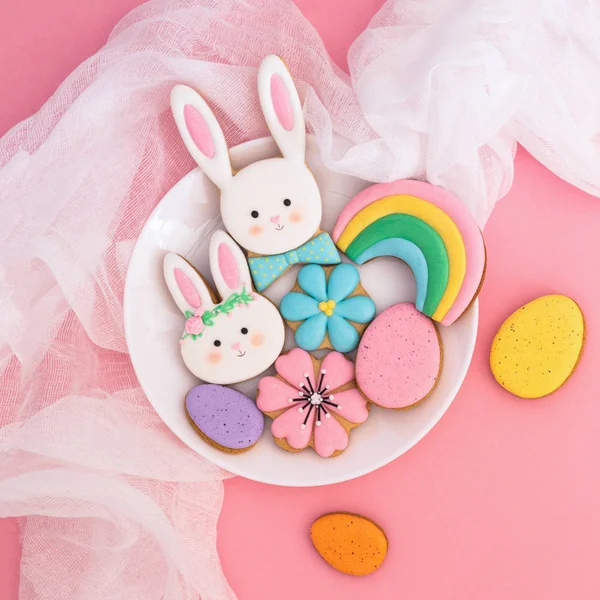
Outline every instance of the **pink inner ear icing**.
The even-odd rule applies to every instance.
[[[185,104],[183,112],[186,126],[191,137],[197,147],[203,154],[209,158],[213,158],[215,153],[214,143],[207,124],[205,120],[198,110],[190,104]]]
[[[227,286],[231,289],[237,289],[240,284],[239,270],[235,259],[229,247],[224,243],[220,243],[218,249],[218,263],[220,272]]]
[[[270,82],[271,94],[274,110],[279,121],[283,128],[288,131],[292,130],[294,123],[293,111],[289,96],[284,82],[279,74],[273,74]]]
[[[180,268],[174,268],[174,276],[177,284],[184,298],[189,305],[196,309],[201,306],[201,300],[198,292],[191,281]]]

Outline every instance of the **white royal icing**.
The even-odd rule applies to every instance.
[[[221,189],[233,180],[233,176],[227,144],[221,128],[215,116],[203,98],[193,89],[184,85],[176,85],[171,92],[171,103],[173,115],[181,136],[189,152],[205,174]],[[208,130],[204,133],[212,143],[214,154],[208,157],[201,149],[202,145],[192,135],[193,130],[189,129],[186,122],[186,106],[197,112],[203,120]],[[190,116],[188,108],[188,121]]]
[[[268,127],[283,157],[256,161],[233,175],[226,144],[222,131],[206,102],[190,87],[179,85],[174,88],[171,95],[172,110],[183,140],[190,153],[204,172],[221,189],[221,214],[226,228],[236,241],[249,251],[263,255],[273,255],[296,249],[312,237],[319,228],[322,212],[320,192],[312,174],[305,164],[305,123],[300,100],[292,78],[283,61],[277,56],[269,55],[261,63],[258,74],[258,90],[261,107]]]
[[[178,307],[188,317],[180,345],[182,357],[188,369],[196,376],[205,382],[225,385],[247,380],[257,376],[274,363],[283,348],[285,333],[282,319],[275,306],[265,298],[253,292],[247,262],[239,246],[224,231],[216,231],[210,239],[210,269],[223,302],[213,303],[209,289],[196,271],[185,259],[174,253],[168,253],[164,260],[164,276],[169,290]],[[203,321],[200,335],[192,335],[189,331],[198,332],[186,325],[191,319],[199,324],[198,318]],[[229,299],[228,313],[218,313]],[[202,320],[202,314],[210,317]]]

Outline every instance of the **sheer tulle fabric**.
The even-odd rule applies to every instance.
[[[106,46],[69,76],[39,113],[12,129],[0,143],[0,516],[20,517],[23,539],[21,597],[56,599],[145,598],[221,600],[234,597],[223,576],[216,551],[216,524],[227,474],[188,450],[163,426],[139,388],[127,354],[123,328],[122,299],[127,263],[142,225],[165,191],[194,166],[178,137],[167,105],[170,88],[179,81],[195,86],[215,108],[230,145],[267,134],[255,91],[256,68],[264,54],[275,52],[284,57],[299,85],[309,126],[330,168],[377,182],[402,177],[427,179],[460,195],[483,226],[493,206],[511,185],[514,150],[518,141],[558,175],[592,193],[600,192],[598,84],[600,41],[595,3],[522,0],[459,2],[447,0],[388,2],[349,51],[350,78],[332,64],[315,30],[292,3],[282,0],[153,0],[131,13],[116,27]]]

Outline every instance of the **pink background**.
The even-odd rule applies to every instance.
[[[224,507],[219,526],[219,548],[225,573],[240,600],[405,598],[434,599],[584,599],[600,597],[600,474],[600,397],[595,377],[600,358],[599,319],[593,305],[600,294],[600,235],[600,202],[552,176],[524,151],[518,152],[514,185],[509,195],[499,203],[485,230],[489,261],[487,279],[481,295],[481,326],[475,354],[467,380],[447,414],[430,434],[411,451],[383,469],[355,481],[324,488],[298,490],[265,486],[239,478],[227,481]],[[38,109],[72,68],[101,46],[115,23],[140,0],[24,0],[2,3],[0,15],[0,134]],[[587,318],[587,346],[576,374],[558,393],[544,399],[529,402],[512,397],[493,382],[487,360],[491,339],[503,319],[522,303],[545,293],[564,293],[578,300]],[[371,577],[356,580],[333,571],[311,550],[308,526],[320,514],[335,510],[364,513],[382,525],[390,541],[390,553],[381,570]],[[334,60],[345,69],[347,48],[384,0],[297,0],[297,4],[320,32]],[[0,598],[15,598],[18,579],[18,531],[13,522],[0,520]]]

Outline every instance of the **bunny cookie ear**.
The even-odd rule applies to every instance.
[[[268,127],[277,145],[285,158],[296,161],[305,162],[305,123],[300,100],[292,78],[283,61],[277,55],[269,55],[263,59],[258,72],[258,90],[261,107]]]
[[[233,177],[227,145],[222,130],[210,108],[201,96],[193,89],[184,85],[176,85],[171,92],[171,104],[172,112],[181,136],[189,152],[203,171],[219,188],[223,188]]]
[[[244,285],[248,286],[248,291],[250,291],[250,273],[246,259],[241,249],[228,234],[223,231],[216,231],[211,237],[209,250],[211,271],[215,284],[220,295],[224,299]]]
[[[210,310],[213,306],[211,294],[205,283],[200,276],[195,270],[186,260],[176,253],[170,252],[165,255],[163,264],[165,281],[172,296],[180,310],[184,313],[189,312],[195,313],[199,310]]]

